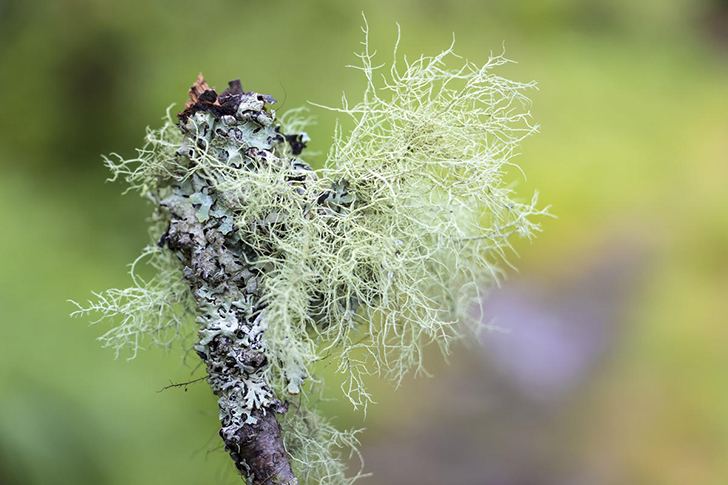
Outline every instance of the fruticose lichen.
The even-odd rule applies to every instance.
[[[536,208],[536,196],[527,204],[514,201],[502,178],[521,141],[533,132],[525,92],[534,85],[511,82],[491,72],[508,60],[494,55],[482,67],[458,58],[450,48],[438,55],[396,65],[378,83],[366,41],[360,68],[368,82],[361,102],[336,109],[354,122],[352,130],[337,129],[325,168],[316,172],[300,158],[307,139],[298,118],[283,127],[268,107],[273,98],[244,90],[235,81],[219,96],[200,79],[177,125],[169,116],[163,128],[147,132],[146,146],[134,160],[105,159],[115,178],[122,177],[155,205],[155,244],[146,250],[159,273],[148,282],[137,278],[131,290],[108,290],[81,312],[99,311],[103,317],[121,317],[121,323],[101,338],[118,351],[126,345],[135,353],[143,333],[164,344],[177,333],[187,334],[186,316],[194,315],[197,326],[196,352],[207,366],[208,381],[218,398],[223,439],[232,455],[241,445],[241,430],[256,423],[260,416],[279,412],[287,452],[301,483],[349,483],[338,449],[357,447],[356,434],[337,432],[301,398],[289,408],[287,401],[304,390],[317,362],[329,358],[346,378],[341,390],[356,407],[371,401],[362,379],[369,374],[386,375],[398,381],[408,370],[421,368],[423,347],[434,342],[446,353],[451,342],[471,329],[484,293],[499,278],[511,235],[530,236],[539,227],[529,218],[544,212]],[[257,483],[244,459],[235,461],[250,483]],[[460,64],[448,69],[446,61]]]

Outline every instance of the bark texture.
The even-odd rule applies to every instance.
[[[232,439],[223,437],[226,447],[240,472],[246,476],[252,475],[249,480],[252,485],[263,484],[297,485],[299,481],[294,478],[288,456],[282,445],[280,425],[269,408],[267,413],[263,410],[253,410],[252,415],[258,421],[254,424],[245,425],[240,428]]]

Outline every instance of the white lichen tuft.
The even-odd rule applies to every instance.
[[[531,217],[545,213],[536,208],[536,195],[527,204],[516,202],[502,178],[522,140],[537,130],[530,122],[526,92],[535,84],[511,82],[492,73],[493,69],[508,62],[503,56],[491,57],[483,67],[460,59],[449,49],[435,57],[423,57],[400,68],[395,63],[378,84],[366,40],[360,68],[368,82],[362,101],[351,107],[345,97],[340,112],[352,118],[355,127],[349,132],[337,130],[326,168],[318,173],[324,189],[334,193],[335,212],[302,213],[286,207],[288,230],[275,244],[283,251],[271,263],[279,268],[268,281],[269,317],[276,322],[267,338],[271,347],[284,349],[283,368],[295,369],[298,364],[331,355],[347,378],[342,389],[355,406],[366,406],[369,396],[363,383],[364,375],[383,373],[398,381],[409,370],[422,368],[422,347],[434,341],[445,353],[451,340],[465,331],[474,304],[481,302],[484,291],[500,278],[512,235],[530,237],[538,228]],[[246,186],[251,198],[281,200],[272,194],[267,182],[252,189]],[[324,327],[309,325],[311,297],[315,296],[316,318],[327,323]],[[460,67],[445,67],[458,62]]]
[[[296,476],[301,484],[326,484],[349,485],[364,476],[360,471],[356,475],[347,477],[347,469],[346,462],[356,457],[363,466],[363,460],[358,450],[360,444],[357,436],[361,431],[340,431],[331,425],[329,420],[320,415],[317,410],[304,406],[295,406],[281,419],[281,423],[285,445],[292,457],[292,464]]]
[[[187,285],[181,274],[181,266],[174,256],[155,245],[147,247],[139,258],[131,264],[130,273],[134,286],[124,289],[110,289],[100,293],[94,293],[97,301],[89,301],[85,306],[71,300],[79,309],[70,315],[77,316],[96,314],[101,316],[91,323],[96,324],[107,320],[116,324],[99,338],[103,346],[113,348],[117,357],[126,349],[130,354],[129,359],[133,359],[142,348],[143,342],[151,338],[152,342],[159,347],[168,348],[179,338],[189,342],[192,331],[188,323],[194,320],[194,301]],[[144,260],[156,270],[155,276],[147,281],[138,275],[136,269],[137,265]]]

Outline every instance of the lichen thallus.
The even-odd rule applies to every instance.
[[[316,411],[309,387],[316,363],[326,358],[344,377],[341,391],[358,408],[371,400],[362,379],[370,373],[400,380],[407,371],[422,369],[422,347],[434,342],[446,353],[453,340],[476,329],[484,292],[499,279],[511,235],[531,236],[539,227],[530,219],[546,212],[536,208],[536,197],[526,204],[515,201],[502,178],[521,141],[534,132],[524,91],[535,86],[506,80],[491,72],[508,60],[492,55],[482,67],[455,56],[450,47],[439,55],[393,65],[379,83],[366,41],[360,68],[368,83],[362,101],[351,107],[345,97],[338,112],[346,116],[347,128],[338,125],[325,167],[315,172],[301,157],[307,141],[304,110],[293,110],[277,121],[270,96],[245,91],[237,80],[219,94],[200,77],[190,91],[190,99],[175,123],[169,115],[162,129],[148,131],[145,146],[134,160],[105,158],[114,178],[122,177],[153,204],[152,242],[143,254],[156,270],[154,278],[143,280],[132,267],[133,287],[106,291],[76,313],[98,312],[119,322],[100,339],[118,352],[128,346],[134,355],[145,335],[164,346],[193,329],[195,350],[207,369],[207,380],[219,401],[222,440],[240,472],[249,484],[350,483],[358,477],[346,477],[342,449],[357,450],[356,432],[339,432]],[[445,60],[459,63],[455,69],[446,67]]]

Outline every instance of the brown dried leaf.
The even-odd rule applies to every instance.
[[[203,76],[201,72],[198,75],[197,81],[193,84],[188,93],[190,98],[186,101],[185,106],[187,109],[197,103],[200,96],[206,91],[211,90],[215,90],[215,88],[210,88]],[[219,104],[216,100],[214,104]]]

